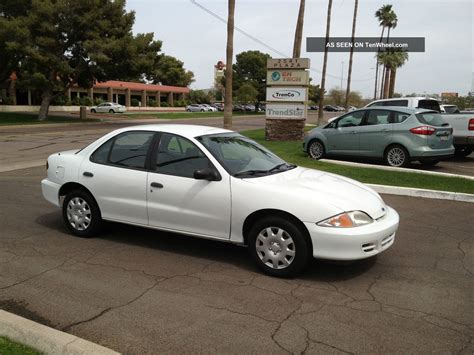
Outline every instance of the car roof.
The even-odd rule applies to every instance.
[[[180,135],[186,138],[192,138],[205,135],[224,133],[234,133],[233,131],[225,129],[215,127],[203,126],[199,125],[177,124],[151,124],[149,125],[143,125],[133,126],[117,130],[117,132],[123,133],[124,132],[137,130],[144,131],[154,131],[175,134]]]
[[[418,108],[411,108],[400,106],[373,106],[371,107],[366,107],[354,110],[349,112],[350,113],[359,111],[364,110],[384,110],[395,111],[410,114],[415,114],[425,112],[438,112],[433,110]]]

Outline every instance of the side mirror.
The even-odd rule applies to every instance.
[[[216,169],[212,168],[201,168],[203,169],[199,169],[194,172],[194,178],[198,180],[217,181],[221,180],[220,174],[218,173]]]

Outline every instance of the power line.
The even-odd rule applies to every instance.
[[[278,50],[274,48],[242,29],[234,25],[234,29],[238,32],[250,39],[284,58],[290,58],[291,56]],[[199,3],[195,0],[190,0],[191,3],[210,15],[216,18],[227,25],[227,20],[218,14],[203,5]],[[352,81],[356,81],[360,82],[374,80],[374,77],[370,78],[364,79],[352,79]],[[326,72],[326,76],[339,80],[341,79],[341,76],[333,75]],[[317,73],[322,74],[320,70],[311,67],[309,70]]]

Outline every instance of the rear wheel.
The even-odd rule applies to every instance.
[[[91,109],[91,113],[96,113],[96,110],[95,109]]]
[[[325,150],[324,146],[322,142],[318,140],[314,140],[310,142],[308,149],[308,153],[311,158],[318,160],[323,158],[325,154]]]
[[[389,166],[396,167],[404,167],[408,166],[410,162],[410,158],[408,153],[406,149],[403,147],[399,145],[393,145],[388,148],[385,153],[385,161]]]
[[[99,231],[102,222],[100,210],[92,196],[87,192],[80,190],[76,190],[67,194],[63,202],[63,219],[68,229],[75,235],[81,237],[91,237]]]
[[[279,277],[290,277],[295,276],[304,270],[308,263],[312,252],[311,245],[303,231],[296,225],[290,221],[277,217],[266,217],[254,224],[249,233],[248,243],[251,256],[262,271],[269,275]]]
[[[466,157],[472,153],[473,152],[473,148],[468,146],[456,146],[455,149],[455,153],[454,153],[456,157],[462,157],[462,158]]]

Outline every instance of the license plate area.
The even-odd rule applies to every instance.
[[[440,140],[440,141],[444,142],[448,141],[448,137],[450,136],[446,135],[441,135],[443,136],[439,136]]]

